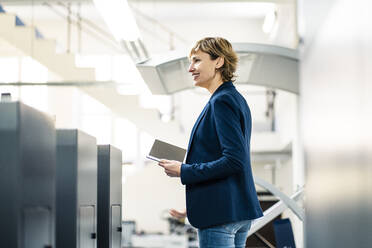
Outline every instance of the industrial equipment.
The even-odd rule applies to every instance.
[[[110,145],[99,145],[97,149],[98,155],[98,200],[97,204],[98,232],[97,236],[98,248],[121,248],[121,236],[122,229],[121,225],[122,197],[122,152],[118,149]]]
[[[97,235],[96,231],[97,227],[97,149],[96,138],[76,129],[69,130],[65,129],[57,130],[57,193],[56,240],[57,248],[96,248],[97,240]]]
[[[1,200],[0,209],[0,247],[17,248],[40,248],[55,247],[55,185],[56,155],[56,139],[54,123],[51,117],[39,111],[20,102],[5,101],[0,103],[0,196]]]

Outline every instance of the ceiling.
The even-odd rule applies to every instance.
[[[180,0],[176,1],[162,0],[158,1],[152,0],[128,0],[132,8],[145,45],[151,54],[157,54],[172,50],[187,50],[197,40],[206,36],[222,36],[233,42],[247,42],[279,45],[292,48],[296,46],[293,32],[295,27],[294,22],[295,9],[294,0],[244,1],[228,1],[206,0],[193,1]],[[103,30],[109,30],[91,1],[85,0],[54,1],[30,0],[4,0],[0,2],[8,12],[14,12],[29,24],[33,22],[47,38],[55,38],[62,47],[66,47],[67,33],[67,10],[65,6],[71,2],[71,10],[76,14],[80,6],[81,16]],[[104,42],[88,32],[90,28],[83,25],[83,53],[97,53],[118,52],[109,44],[113,38],[111,34],[97,34],[103,36]],[[280,26],[292,30],[292,32],[279,32],[276,38],[262,32],[262,25],[267,11],[278,6],[282,9]],[[71,33],[72,45],[76,44],[76,32],[73,25]]]

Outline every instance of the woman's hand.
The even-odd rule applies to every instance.
[[[181,167],[182,163],[178,161],[162,159],[158,164],[160,166],[164,168],[164,172],[170,177],[180,177],[181,171]]]
[[[182,219],[186,218],[187,214],[186,210],[185,210],[181,212],[174,209],[171,209],[169,212],[169,214],[173,217],[178,219]]]

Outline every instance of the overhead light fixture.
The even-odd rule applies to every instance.
[[[128,41],[134,41],[140,39],[140,33],[131,10],[128,4],[127,0],[93,0],[97,10],[101,13],[102,17],[115,38],[119,41],[125,40]]]
[[[264,33],[268,34],[271,33],[276,23],[277,19],[277,13],[275,9],[271,9],[273,10],[268,11],[265,17],[264,22],[262,28]]]

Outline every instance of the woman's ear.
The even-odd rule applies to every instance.
[[[224,63],[224,58],[222,57],[218,57],[217,60],[216,69],[218,69],[222,67]]]

